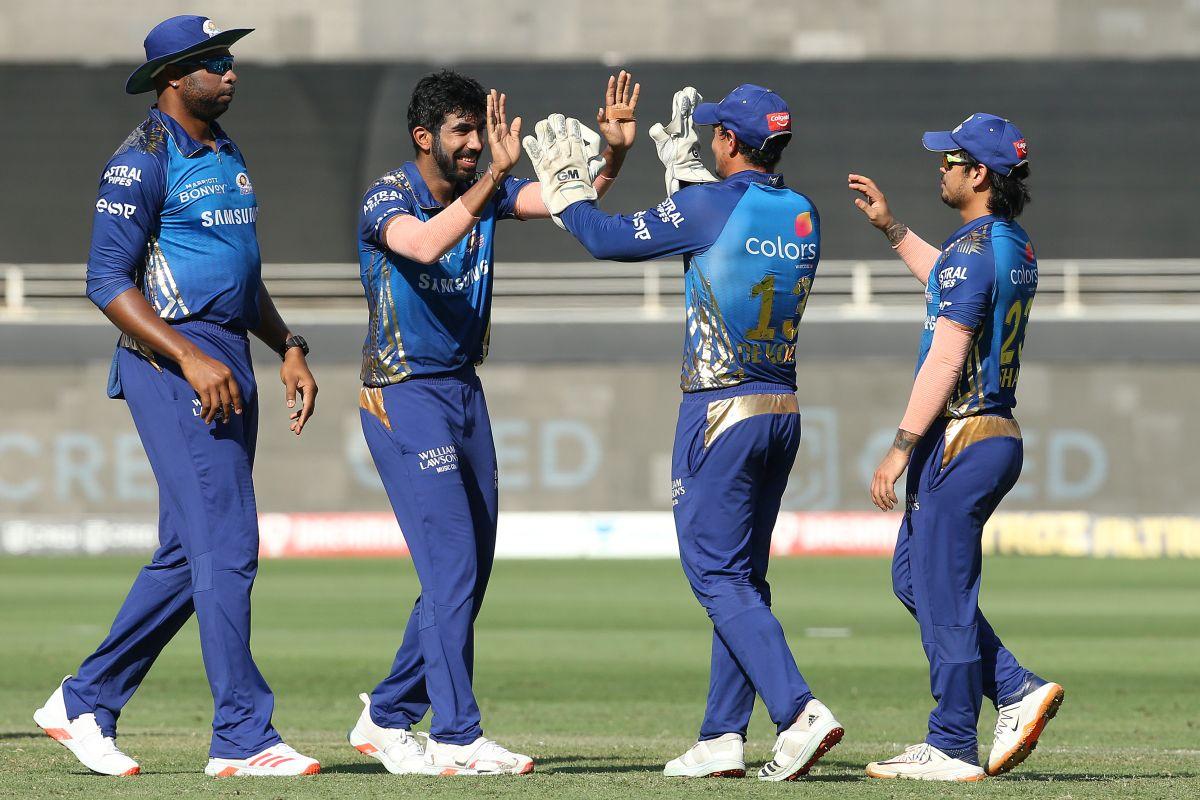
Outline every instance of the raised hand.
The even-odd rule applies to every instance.
[[[615,151],[628,150],[634,142],[636,133],[636,110],[641,84],[633,83],[631,74],[623,70],[616,76],[609,76],[605,96],[605,106],[598,109],[597,116],[598,129],[607,144]]]
[[[500,178],[508,174],[519,160],[521,151],[521,117],[515,117],[510,126],[506,116],[506,95],[492,88],[488,94],[486,108],[486,122],[488,141],[492,163],[491,168],[496,173],[495,178]]]
[[[882,231],[894,222],[894,218],[891,212],[884,194],[878,187],[873,180],[868,177],[851,173],[848,177],[848,187],[852,190],[858,191],[863,197],[853,199],[855,206],[861,210],[872,225]]]

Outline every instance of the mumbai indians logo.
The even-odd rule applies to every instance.
[[[240,190],[241,194],[247,195],[253,193],[253,186],[246,172],[239,172],[236,177],[235,181]]]
[[[205,19],[202,25],[202,30],[207,36],[211,37],[221,32],[221,31],[211,19]]]

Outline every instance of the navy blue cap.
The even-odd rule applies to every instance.
[[[221,31],[210,18],[194,15],[182,15],[168,19],[154,27],[143,41],[147,61],[132,73],[126,84],[126,93],[139,94],[153,89],[153,79],[164,66],[196,54],[211,50],[226,48],[254,30],[250,27]]]
[[[702,103],[696,106],[692,116],[693,122],[700,125],[719,125],[734,132],[738,139],[754,149],[761,149],[769,139],[782,135],[791,136],[791,122],[789,108],[780,96],[766,88],[751,84],[744,84],[731,91],[720,103]]]
[[[1008,120],[991,114],[977,113],[969,117],[951,131],[925,132],[922,138],[923,146],[928,150],[938,152],[964,151],[978,162],[1003,175],[1010,175],[1015,168],[1028,162],[1026,141],[1017,127]]]

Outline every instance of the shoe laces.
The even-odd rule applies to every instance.
[[[515,761],[515,754],[493,740],[485,739],[476,749],[472,755],[473,760],[485,759],[500,762],[511,762]]]
[[[908,747],[898,756],[893,759],[895,761],[911,763],[922,763],[929,760],[929,753],[930,747],[928,743],[922,742]]]
[[[1010,732],[1015,726],[1016,719],[1019,712],[1019,703],[998,708],[998,716],[995,728],[994,734],[997,738]]]
[[[96,722],[94,713],[82,714],[73,724],[81,740],[97,750],[101,755],[120,754],[113,737],[104,736],[102,731]]]

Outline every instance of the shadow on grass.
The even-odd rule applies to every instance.
[[[40,731],[32,732],[21,732],[12,731],[8,732],[0,732],[0,740],[7,741],[18,741],[23,739],[27,739],[32,741],[44,739],[48,738],[45,733]]]

